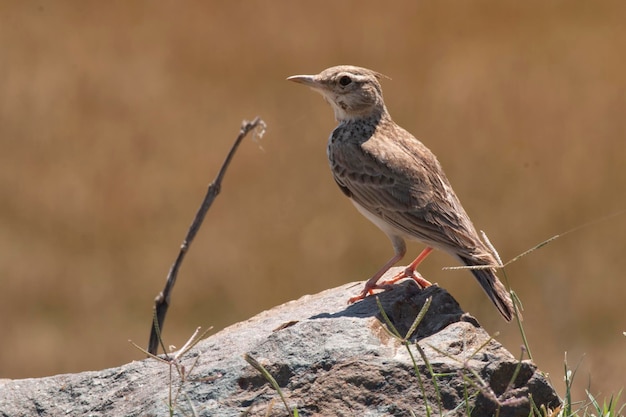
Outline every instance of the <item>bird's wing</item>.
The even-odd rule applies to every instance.
[[[387,140],[383,143],[375,143],[375,136],[362,143],[352,142],[343,142],[330,149],[329,153],[334,179],[343,191],[357,203],[386,222],[402,236],[410,236],[431,246],[455,253],[470,253],[475,252],[478,239],[474,228],[448,182],[435,156],[422,144],[405,131],[399,132],[410,136],[400,140]]]

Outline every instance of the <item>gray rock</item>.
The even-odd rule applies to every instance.
[[[359,291],[362,284],[349,284],[289,302],[229,327],[206,339],[179,359],[186,373],[183,379],[173,367],[170,383],[170,366],[153,359],[132,362],[118,368],[35,379],[5,380],[0,383],[0,416],[169,416],[168,403],[169,394],[178,395],[174,405],[175,415],[222,416],[286,416],[287,412],[278,395],[261,375],[244,360],[243,355],[248,353],[262,363],[277,381],[291,408],[297,406],[300,416],[391,416],[426,415],[426,406],[431,407],[432,415],[460,415],[491,416],[499,406],[501,417],[529,416],[531,395],[535,404],[553,407],[559,404],[558,396],[534,365],[526,361],[520,363],[496,341],[491,339],[474,318],[462,312],[457,302],[442,288],[435,286],[420,291],[411,281],[406,281],[379,295],[384,309],[401,334],[405,334],[427,298],[433,297],[430,308],[411,340],[410,349],[415,358],[420,379],[416,375],[407,347],[387,332],[373,296],[348,307],[346,300]],[[428,367],[415,346],[416,340],[436,377],[432,378]],[[515,383],[508,384],[517,369]]]

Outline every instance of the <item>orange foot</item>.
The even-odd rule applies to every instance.
[[[429,281],[425,280],[416,270],[417,266],[434,250],[430,247],[426,247],[411,264],[406,267],[405,270],[389,280],[378,283],[377,282],[391,266],[392,266],[401,259],[404,254],[404,242],[398,250],[397,247],[395,255],[371,278],[367,281],[363,290],[358,296],[353,297],[348,300],[348,305],[363,299],[369,295],[371,295],[375,289],[387,289],[396,282],[401,279],[409,277],[413,279],[421,289],[432,285]]]
[[[391,279],[374,284],[367,283],[361,293],[358,295],[349,299],[348,305],[361,300],[374,293],[374,290],[379,289],[384,290],[388,289],[398,281],[405,278],[412,278],[420,288],[425,288],[432,285],[429,281],[425,279],[418,273],[408,268],[404,270]]]
[[[374,290],[379,289],[386,289],[389,287],[384,287],[380,285],[376,284],[372,285],[369,285],[366,283],[365,287],[359,295],[352,297],[348,300],[348,304],[352,304],[365,298],[369,295],[373,295],[374,294]]]
[[[394,284],[398,281],[405,278],[412,278],[417,284],[420,288],[424,288],[428,287],[432,285],[429,281],[425,279],[417,272],[413,270],[408,266],[405,270],[399,273],[394,277],[388,280],[379,283],[378,285],[382,287],[388,287]]]

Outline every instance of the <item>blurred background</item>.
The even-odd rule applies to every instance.
[[[535,361],[562,394],[564,353],[573,368],[580,362],[576,385],[581,399],[584,389],[607,396],[623,388],[626,359],[625,270],[626,214],[605,218],[626,209],[626,2],[382,2],[374,1],[269,2],[240,0],[225,2],[0,2],[0,297],[1,333],[0,378],[26,378],[112,367],[144,357],[127,340],[146,346],[153,303],[198,206],[244,120],[260,115],[267,123],[267,132],[260,142],[245,140],[233,161],[223,187],[182,267],[164,331],[165,343],[181,346],[197,326],[223,328],[284,302],[349,282],[367,279],[393,254],[386,236],[358,214],[333,182],[325,156],[326,139],[335,125],[330,107],[314,92],[284,80],[289,75],[318,72],[335,64],[353,64],[372,68],[392,78],[383,82],[387,105],[396,122],[422,140],[436,154],[477,229],[485,230],[505,261],[554,235],[575,230],[507,267],[507,277],[525,305],[524,323]],[[419,268],[424,276],[446,288],[516,356],[522,340],[515,325],[505,324],[468,271],[442,271],[456,262],[446,254],[434,254]],[[405,264],[423,248],[412,243]]]

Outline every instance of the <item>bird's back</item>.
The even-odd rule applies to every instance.
[[[474,227],[455,194],[438,160],[429,149],[409,133],[387,117],[379,120],[375,123],[354,121],[340,124],[329,138],[328,152],[329,160],[334,178],[342,190],[357,203],[392,226],[400,236],[421,242],[449,253],[475,256],[477,252],[485,252],[490,255],[478,237]]]

